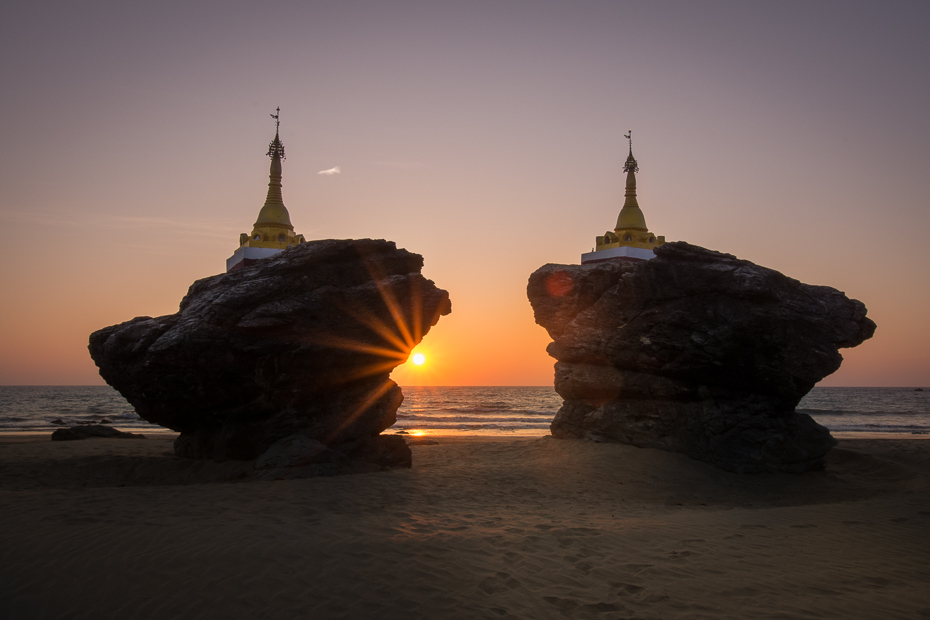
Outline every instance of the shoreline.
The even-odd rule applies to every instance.
[[[492,441],[505,440],[526,440],[549,436],[549,432],[538,432],[529,430],[505,433],[496,431],[470,432],[463,432],[452,429],[426,429],[419,433],[410,432],[406,433],[386,432],[382,434],[403,436],[408,439],[414,440],[427,437],[434,438],[443,437],[471,438]],[[837,439],[930,439],[930,433],[918,432],[879,432],[837,431],[830,434]],[[10,439],[39,439],[44,437],[49,438],[56,428],[49,431],[26,431],[4,430],[0,431],[0,442]],[[156,430],[140,429],[136,427],[128,427],[116,425],[106,425],[118,430],[151,436],[164,436],[177,437],[179,433],[170,429]]]

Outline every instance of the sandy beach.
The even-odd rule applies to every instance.
[[[622,445],[584,443],[543,438],[474,438],[447,436],[413,440],[414,468],[358,475],[268,482],[247,481],[251,464],[200,462],[174,458],[168,434],[142,440],[100,439],[51,443],[46,435],[0,437],[0,618],[89,618],[911,618],[930,617],[930,492],[930,441],[917,437],[841,437],[822,474],[749,476],[726,473],[680,455]]]

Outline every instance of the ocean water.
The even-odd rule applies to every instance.
[[[397,415],[398,421],[389,431],[404,431],[411,434],[446,433],[481,435],[540,435],[548,433],[550,422],[563,402],[551,387],[403,387],[405,399]],[[0,386],[0,432],[49,432],[59,427],[102,421],[120,429],[140,431],[161,429],[138,417],[131,406],[114,390],[107,386]],[[886,432],[930,434],[930,391],[917,391],[913,388],[877,388],[815,387],[800,403],[798,410],[808,414],[834,432]]]
[[[155,430],[162,428],[140,419],[130,404],[115,390],[108,386],[0,386],[0,432],[27,431],[50,431],[63,426],[75,426],[79,424],[103,421],[118,428]]]
[[[836,432],[871,432],[930,433],[930,389],[896,388],[815,387],[799,404],[796,410],[810,415],[819,423]]]
[[[404,401],[397,414],[397,422],[391,430],[415,433],[420,431],[483,435],[517,434],[522,435],[548,435],[550,422],[562,404],[562,400],[552,387],[403,387]]]

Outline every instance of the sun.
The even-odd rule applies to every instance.
[[[412,356],[412,360],[413,364],[418,365],[422,365],[426,362],[426,357],[421,353],[417,353]]]

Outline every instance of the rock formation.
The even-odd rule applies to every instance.
[[[751,262],[677,241],[655,249],[656,258],[648,261],[613,261],[580,265],[545,265],[530,276],[527,292],[538,322],[554,340],[546,349],[555,359],[555,388],[565,401],[550,426],[554,437],[612,441],[679,452],[735,472],[800,472],[823,468],[823,456],[836,443],[827,429],[794,410],[801,398],[820,380],[838,369],[843,359],[836,349],[855,346],[872,336],[875,328],[863,304],[830,287],[807,285]]]
[[[104,379],[133,405],[141,418],[180,432],[174,452],[183,457],[249,460],[257,458],[278,441],[297,435],[306,436],[316,456],[336,451],[348,458],[388,465],[410,465],[410,452],[402,438],[378,435],[394,423],[403,393],[388,375],[441,317],[451,311],[449,295],[421,275],[423,257],[398,248],[391,241],[369,240],[320,240],[300,245],[245,268],[194,282],[181,302],[178,314],[154,318],[141,317],[94,332],[88,348]]]

